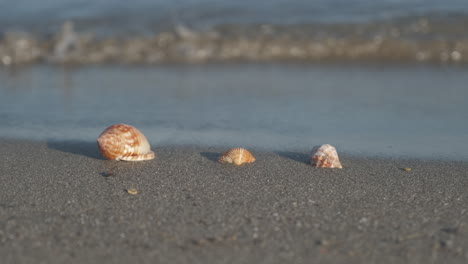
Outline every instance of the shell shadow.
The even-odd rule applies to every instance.
[[[303,153],[299,152],[281,151],[276,151],[275,153],[280,156],[285,158],[293,160],[297,162],[306,164],[310,164],[310,154]]]
[[[219,158],[220,153],[216,152],[200,152],[200,154],[209,160],[214,161],[212,162],[217,162],[218,160],[218,156]]]
[[[97,144],[96,142],[82,141],[76,140],[66,141],[62,141],[51,140],[47,141],[47,148],[58,150],[58,151],[80,155],[96,159],[103,159],[98,150]]]

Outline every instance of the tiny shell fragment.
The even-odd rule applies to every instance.
[[[331,145],[327,144],[325,144],[319,147],[314,147],[313,152],[312,150],[311,165],[313,166],[321,168],[342,168],[336,149]]]
[[[404,170],[408,172],[412,170],[411,168],[405,168],[402,170]]]
[[[132,188],[130,189],[128,189],[127,192],[128,193],[132,195],[136,195],[138,192],[136,189]]]

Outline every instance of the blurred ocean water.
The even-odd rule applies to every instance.
[[[468,3],[464,0],[286,0],[254,1],[202,0],[156,1],[144,0],[134,1],[48,0],[44,1],[20,0],[16,1],[0,1],[0,63],[5,65],[44,62],[83,64],[116,63],[147,64],[226,62],[273,62],[296,61],[301,62],[340,61],[468,63]]]
[[[449,18],[455,14],[468,14],[468,6],[465,0],[447,0],[443,1],[435,0],[271,0],[267,1],[233,0],[139,0],[135,1],[115,0],[100,1],[90,0],[46,0],[42,1],[28,0],[0,1],[0,22],[3,27],[41,27],[55,25],[66,20],[74,20],[83,24],[83,27],[94,27],[105,26],[131,29],[139,31],[148,27],[175,24],[189,24],[193,26],[212,26],[218,24],[243,24],[247,23],[282,24],[344,23],[357,22],[365,22],[402,17],[433,15],[445,16]]]

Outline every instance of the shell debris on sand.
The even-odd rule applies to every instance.
[[[137,129],[132,126],[124,124],[116,124],[105,129],[97,139],[98,147],[100,152],[107,160],[140,161],[154,159],[155,155],[153,151],[151,151],[149,143],[145,136]]]
[[[220,156],[218,160],[221,163],[233,163],[237,165],[240,165],[244,163],[251,163],[255,161],[255,159],[253,155],[246,149],[242,148],[234,148],[227,151]]]
[[[325,144],[319,147],[316,147],[312,150],[311,165],[316,167],[323,168],[342,168],[336,149],[331,145],[327,144]]]

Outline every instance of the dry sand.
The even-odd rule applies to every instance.
[[[93,142],[30,142],[3,139],[0,143],[0,247],[1,263],[355,263],[468,263],[468,162],[366,158],[341,155],[344,169],[317,169],[308,165],[308,154],[291,152],[260,152],[252,150],[258,162],[239,167],[216,163],[216,158],[224,149],[204,147],[159,147],[155,149],[157,157],[154,161],[133,163],[102,160]],[[125,191],[133,187],[139,192],[134,196]],[[404,167],[411,167],[412,171],[403,171]]]

